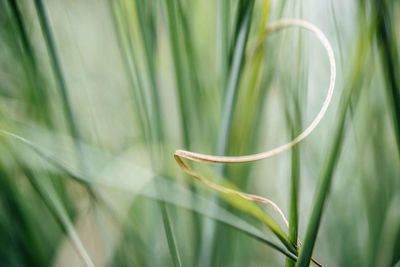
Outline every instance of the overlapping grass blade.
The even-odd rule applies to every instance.
[[[58,138],[41,130],[35,136],[35,142],[29,140],[2,130],[2,134],[6,136],[12,141],[17,141],[29,149],[33,149],[37,155],[58,169],[54,169],[47,165],[42,165],[38,166],[36,162],[27,163],[30,168],[40,168],[40,170],[47,170],[53,172],[58,170],[83,181],[89,182],[92,184],[107,186],[133,193],[139,194],[187,209],[192,210],[200,214],[234,227],[236,229],[256,238],[293,259],[296,259],[293,252],[271,241],[258,229],[213,202],[183,186],[173,182],[161,176],[154,175],[151,171],[138,167],[129,163],[124,157],[120,158],[114,158],[95,149],[90,148],[86,145],[82,145],[86,157],[90,166],[91,173],[87,174],[81,171],[79,166],[74,166],[73,157],[73,151],[66,149],[62,147],[54,146],[55,142]],[[228,203],[249,213],[262,222],[266,222],[270,219],[266,213],[253,204],[242,199],[233,198],[230,196],[223,197]],[[23,148],[20,150],[15,148],[16,158],[22,157],[27,152]],[[140,179],[127,179],[130,175],[140,173]],[[109,172],[115,170],[115,167],[121,170],[110,177]],[[186,201],[193,197],[196,201]],[[162,187],[164,190],[157,190]]]

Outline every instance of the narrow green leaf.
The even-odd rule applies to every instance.
[[[233,46],[233,57],[232,64],[229,70],[229,76],[224,93],[221,124],[218,136],[216,151],[216,155],[223,155],[227,154],[234,109],[236,102],[241,72],[244,60],[247,42],[250,29],[253,11],[254,1],[240,1],[239,8],[239,15],[237,25],[236,34]],[[203,234],[203,240],[201,246],[201,253],[199,259],[198,266],[210,266],[211,256],[216,246],[216,242],[218,238],[215,233],[218,233],[215,223],[211,221],[206,221],[204,225]],[[224,165],[218,165],[218,172],[223,176],[224,170]]]
[[[167,237],[167,240],[173,260],[174,266],[179,267],[183,266],[182,265],[180,257],[178,250],[176,239],[174,234],[172,226],[170,222],[169,214],[165,205],[165,203],[160,203],[160,207],[164,225],[165,232]]]
[[[400,156],[400,82],[398,74],[400,70],[399,63],[399,55],[396,42],[392,41],[396,39],[394,30],[393,32],[394,21],[392,18],[391,11],[389,8],[388,1],[383,0],[381,1],[375,1],[377,21],[377,37],[380,47],[381,58],[383,63],[388,99],[391,106],[393,123],[399,154]]]
[[[186,147],[190,147],[190,125],[189,123],[191,120],[189,115],[191,114],[190,109],[190,105],[192,101],[190,97],[190,91],[186,89],[189,88],[189,82],[186,76],[185,65],[182,52],[185,51],[182,44],[179,32],[179,28],[177,6],[176,0],[173,0],[165,2],[168,21],[168,27],[170,35],[171,48],[172,52],[175,69],[175,75],[177,86],[177,90],[178,94],[182,128],[183,136],[183,145]]]
[[[365,42],[365,40],[367,33],[367,28],[359,34],[357,54],[354,59],[353,68],[353,72],[350,76],[349,84],[344,91],[342,95],[338,113],[338,119],[330,146],[319,178],[319,185],[316,192],[313,206],[310,218],[309,219],[303,245],[301,246],[299,256],[295,266],[298,267],[304,267],[309,266],[312,254],[319,228],[325,202],[328,196],[336,165],[337,165],[344,140],[345,135],[347,112],[353,99],[357,99],[358,93],[360,91],[363,67],[365,66],[370,47],[370,44]]]
[[[56,48],[56,44],[54,39],[49,21],[45,7],[43,4],[42,0],[35,0],[35,5],[37,13],[49,55],[50,60],[53,68],[55,77],[57,82],[63,104],[64,114],[66,117],[70,132],[74,140],[80,140],[81,136],[73,115],[72,107],[69,99],[68,92],[67,84],[63,72],[62,67]],[[75,145],[76,152],[78,156],[78,163],[82,165],[82,169],[86,169],[85,164],[85,159],[82,155],[82,149],[77,141]],[[86,183],[86,187],[91,196],[95,198],[95,194]]]
[[[35,177],[33,173],[30,170],[26,169],[24,171],[29,180],[40,196],[45,204],[59,223],[64,232],[68,236],[82,260],[87,267],[94,267],[93,262],[85,248],[70,218],[53,187],[44,177],[40,178]]]
[[[57,53],[55,41],[52,32],[47,13],[43,4],[42,0],[35,0],[35,5],[42,30],[48,51],[50,59],[54,72],[55,77],[59,87],[62,98],[65,115],[69,125],[71,134],[75,139],[80,139],[80,134],[74,119],[74,117],[68,94],[68,90],[65,78],[62,69],[61,63]]]

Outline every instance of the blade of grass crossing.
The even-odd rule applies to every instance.
[[[247,212],[254,217],[267,226],[271,226],[280,238],[283,244],[289,245],[287,248],[273,242],[266,238],[262,231],[236,216],[207,198],[197,193],[193,193],[189,188],[173,181],[172,177],[156,176],[147,179],[153,180],[144,190],[141,186],[133,185],[127,186],[124,182],[120,184],[120,177],[115,181],[103,180],[100,175],[95,178],[90,180],[78,169],[66,163],[65,157],[68,158],[68,154],[73,152],[60,151],[57,146],[45,148],[38,144],[13,133],[0,129],[1,134],[11,141],[16,141],[26,146],[36,153],[43,160],[54,166],[60,173],[76,180],[83,180],[99,186],[105,186],[122,190],[126,192],[143,195],[143,196],[193,211],[203,216],[209,217],[232,227],[250,236],[255,238],[276,249],[292,259],[296,259],[293,253],[293,248],[285,234],[269,215],[259,207],[253,203],[236,196],[222,194],[224,199],[232,205]],[[22,149],[21,153],[17,153],[13,156],[19,161],[25,153]],[[95,153],[96,154],[87,153],[88,159],[96,158],[102,155]],[[49,165],[45,165],[43,170],[47,172],[50,170],[54,172],[53,168],[48,169]],[[186,201],[191,194],[195,201],[191,202]],[[45,135],[44,139],[49,140],[54,140],[51,136]],[[107,155],[107,164],[114,165]],[[100,164],[97,168],[104,168],[104,164]],[[143,172],[144,176],[153,174]],[[218,212],[213,212],[215,208]]]

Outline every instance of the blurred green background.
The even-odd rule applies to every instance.
[[[311,254],[323,266],[400,266],[400,21],[400,2],[384,0],[333,1],[185,0],[88,0],[82,1],[0,0],[0,266],[309,266]],[[176,149],[223,155],[242,155],[264,151],[289,141],[313,120],[324,100],[329,80],[329,64],[324,50],[311,33],[292,28],[272,34],[265,34],[266,25],[283,18],[297,18],[312,22],[324,32],[334,49],[337,66],[336,90],[331,104],[322,122],[310,136],[290,151],[263,161],[232,165],[191,164],[209,179],[236,189],[268,197],[280,207],[289,219],[289,230],[281,221],[273,209],[213,191],[184,173],[174,161],[173,154]],[[281,234],[272,231],[265,222],[270,219],[282,230]]]

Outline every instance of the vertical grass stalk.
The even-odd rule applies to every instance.
[[[344,91],[340,102],[338,119],[330,148],[324,163],[319,179],[320,182],[314,199],[314,203],[310,217],[307,225],[305,237],[295,266],[298,267],[305,267],[309,266],[313,250],[316,240],[324,207],[330,188],[334,173],[335,168],[339,159],[340,154],[344,140],[345,134],[347,112],[350,106],[352,100],[356,101],[361,85],[362,72],[365,61],[369,51],[369,44],[365,43],[366,32],[365,30],[360,33],[357,49],[358,48],[354,61],[354,68],[349,85]]]
[[[380,48],[381,57],[384,70],[388,99],[389,100],[392,112],[393,125],[398,148],[398,152],[400,157],[400,89],[399,70],[400,72],[399,63],[399,55],[397,49],[395,33],[393,30],[391,11],[388,7],[388,4],[386,0],[378,0],[380,1],[375,1],[377,21],[377,37]]]
[[[241,71],[242,69],[251,22],[253,12],[254,0],[249,1],[241,1],[239,5],[239,16],[236,31],[236,35],[234,43],[233,56],[232,64],[229,71],[229,75],[225,92],[222,114],[221,127],[218,136],[218,140],[216,150],[216,155],[224,155],[227,153],[231,127],[233,118],[233,113],[237,97]],[[217,226],[214,221],[207,220],[204,224],[203,235],[201,247],[201,252],[198,264],[198,266],[210,266],[211,259],[216,246],[218,231],[216,230]],[[222,176],[224,172],[224,165],[217,165],[217,170]]]

